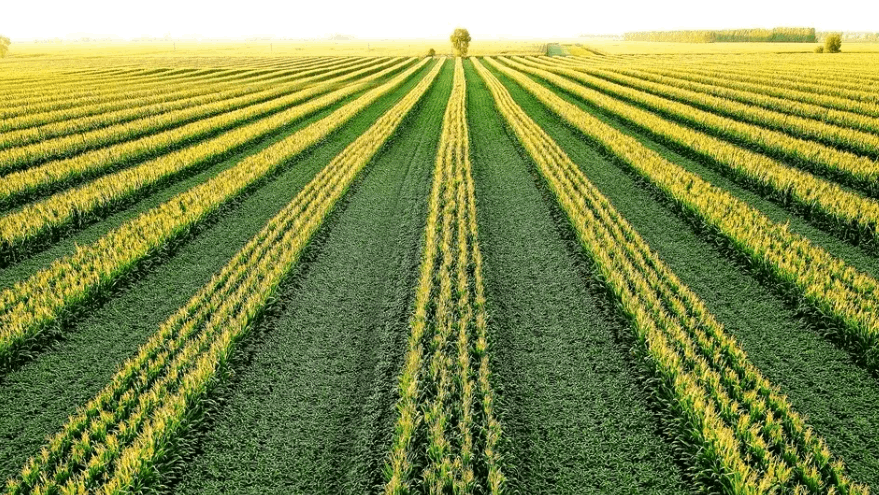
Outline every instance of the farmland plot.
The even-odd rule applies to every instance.
[[[0,468],[7,493],[494,493],[865,493],[879,488],[879,116],[879,74],[874,54],[750,54],[707,57],[699,54],[441,57],[241,57],[237,66],[219,58],[189,66],[186,58],[64,59],[63,70],[11,59],[0,79],[14,88],[0,98]]]

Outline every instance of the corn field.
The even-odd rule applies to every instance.
[[[0,471],[8,494],[258,493],[511,494],[523,493],[866,494],[879,488],[879,108],[878,55],[789,53],[615,55],[583,50],[560,56],[500,54],[465,58],[392,56],[84,57],[3,60],[0,71],[0,355]]]

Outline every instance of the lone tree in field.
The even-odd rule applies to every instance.
[[[456,28],[452,35],[450,36],[450,40],[457,55],[462,57],[466,57],[471,37],[467,29],[461,28]]]
[[[840,34],[831,34],[826,37],[825,42],[825,52],[830,53],[839,53],[841,50],[841,46],[842,42]]]
[[[11,42],[9,38],[4,36],[0,36],[0,58],[1,58],[5,57],[8,52]]]

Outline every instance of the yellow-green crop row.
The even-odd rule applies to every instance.
[[[634,70],[668,78],[738,91],[757,96],[773,96],[788,103],[788,105],[803,104],[825,109],[834,109],[859,115],[876,117],[879,102],[864,101],[828,94],[797,90],[776,85],[770,81],[757,78],[743,78],[742,75],[731,71],[749,72],[752,66],[764,64],[758,59],[748,64],[740,61],[733,65],[720,67],[702,62],[688,63],[678,58],[668,60],[645,60],[617,59],[610,61],[582,60],[573,64],[575,69],[595,69],[615,71]],[[788,65],[773,58],[770,65],[775,73],[789,72],[801,73],[808,69],[801,67]],[[829,79],[822,83],[829,87],[836,83]],[[875,92],[866,84],[864,91],[868,93]],[[549,57],[537,57],[542,63]]]
[[[719,99],[732,100],[774,111],[820,121],[839,126],[872,133],[875,140],[875,134],[879,134],[879,118],[872,117],[788,100],[780,98],[688,81],[645,72],[640,70],[621,68],[607,68],[617,73],[690,92],[708,94]],[[785,129],[783,122],[776,117],[774,126],[778,128]],[[687,101],[702,103],[702,97],[693,96]],[[825,139],[820,135],[816,135],[817,139]],[[599,73],[583,68],[593,74]],[[710,110],[709,106],[704,108]]]
[[[323,97],[315,99],[247,125],[237,127],[207,141],[152,159],[137,166],[108,175],[80,187],[64,191],[39,202],[29,204],[0,218],[0,254],[6,257],[26,249],[31,242],[52,230],[78,219],[89,219],[95,211],[101,211],[153,185],[212,160],[280,128],[302,117],[338,101],[363,89],[362,84],[374,82],[409,64],[412,60],[404,61],[360,79]],[[25,196],[30,192],[63,180],[70,175],[89,171],[91,166],[99,171],[111,167],[120,154],[124,159],[125,153],[110,153],[116,148],[109,148],[103,153],[96,152],[71,160],[8,175],[0,183],[0,204]],[[274,103],[287,105],[305,101],[334,87],[316,86],[294,94],[287,100]],[[136,142],[115,147],[150,154],[152,144]],[[359,76],[355,73],[343,76],[340,81]],[[108,161],[88,161],[89,156]],[[325,81],[325,85],[331,85],[338,81]]]
[[[778,65],[778,70],[774,67],[767,71],[761,71],[759,66],[754,70],[742,66],[718,68],[710,64],[698,67],[702,71],[710,71],[719,76],[734,79],[740,79],[746,82],[793,90],[794,91],[832,96],[862,102],[879,103],[879,94],[867,85],[847,84],[843,81],[838,81],[832,76],[825,76],[826,79],[797,76],[797,73],[783,72],[778,71],[785,68],[784,64]]]
[[[493,65],[518,82],[561,118],[606,149],[683,209],[714,230],[734,248],[780,285],[793,291],[826,318],[834,322],[839,334],[858,359],[870,370],[879,370],[879,282],[847,265],[804,237],[789,230],[788,226],[775,223],[745,202],[664,158],[623,133],[605,124],[521,73],[493,61]]]
[[[778,65],[781,71],[777,71],[769,64],[758,64],[751,73],[755,75],[766,77],[772,76],[797,83],[802,83],[814,88],[822,85],[849,90],[875,94],[879,93],[879,81],[855,75],[817,69],[811,69],[807,66],[794,67],[783,63]],[[739,71],[747,70],[748,66],[737,65],[727,68],[727,72],[734,78]]]
[[[140,215],[108,233],[91,245],[79,247],[74,254],[55,260],[51,265],[0,293],[0,370],[21,358],[21,351],[37,341],[43,332],[55,325],[75,308],[90,300],[137,267],[140,261],[162,247],[171,239],[182,235],[228,201],[237,196],[297,155],[326,137],[385,94],[400,86],[427,63],[425,59],[387,82],[369,91],[320,120],[311,124],[279,142],[245,159],[209,180]],[[314,108],[323,108],[335,100],[327,98]]]
[[[773,111],[701,93],[601,70],[585,70],[589,75],[601,78],[616,84],[625,86],[691,106],[667,104],[660,109],[671,114],[673,107],[676,116],[690,107],[690,119],[697,123],[724,130],[739,138],[765,146],[759,139],[760,135],[767,135],[765,128],[733,123],[707,116],[704,111],[692,109],[692,105],[712,113],[716,113],[773,129],[778,129],[803,139],[784,139],[784,134],[770,131],[767,138],[763,140],[787,145],[778,144],[769,149],[797,157],[827,154],[835,149],[822,146],[809,140],[821,141],[838,148],[844,148],[873,157],[879,156],[879,135],[851,128],[834,125],[810,119]],[[840,152],[836,161],[859,159],[858,155]],[[862,116],[862,120],[874,124],[879,123],[879,119]],[[726,126],[719,126],[716,122],[727,122]],[[814,151],[806,148],[810,144],[815,147]],[[626,92],[627,97],[636,93]],[[589,83],[597,82],[590,78]],[[654,102],[662,101],[654,98]]]
[[[235,71],[229,74],[220,76],[207,75],[198,79],[185,81],[185,84],[174,84],[174,80],[162,80],[124,89],[114,88],[103,91],[87,90],[81,95],[58,95],[57,101],[41,101],[35,98],[25,98],[20,102],[0,111],[0,118],[5,119],[0,125],[0,130],[11,130],[49,123],[60,120],[92,115],[126,108],[125,104],[150,102],[155,103],[178,97],[195,87],[224,84],[228,85],[243,84],[247,81],[258,82],[274,78],[306,72],[321,73],[335,67],[339,68],[352,64],[349,63],[323,65],[319,67],[309,67],[299,70],[271,71]]]
[[[879,240],[879,202],[844,189],[835,183],[821,179],[799,169],[787,166],[763,155],[752,152],[685,126],[680,125],[554,74],[562,73],[611,94],[635,101],[651,108],[670,113],[701,128],[722,129],[740,139],[761,139],[765,142],[774,139],[782,143],[787,141],[786,135],[774,136],[768,131],[734,121],[678,103],[607,82],[578,72],[552,68],[548,71],[537,68],[546,66],[527,66],[502,58],[513,67],[540,77],[598,107],[631,123],[664,140],[703,156],[723,167],[739,178],[769,192],[784,201],[790,200],[811,213],[816,213],[831,221],[837,229],[853,236],[860,242],[876,245]],[[879,177],[879,164],[865,158],[862,170],[844,170],[852,175],[858,174],[857,180],[874,189]],[[790,139],[802,147],[801,156],[819,154],[809,143]],[[821,150],[825,156],[836,156],[841,153],[831,148]],[[832,169],[828,166],[822,170],[840,174],[839,169]]]
[[[60,76],[51,73],[39,78],[40,87],[30,86],[15,87],[13,91],[0,97],[0,107],[6,110],[17,105],[37,105],[48,106],[69,103],[78,99],[94,97],[106,97],[112,95],[160,86],[170,83],[184,83],[188,85],[215,80],[219,81],[256,76],[272,72],[284,72],[289,69],[280,65],[268,70],[263,70],[246,68],[224,69],[217,68],[205,69],[189,69],[184,72],[175,74],[170,71],[164,71],[152,74],[143,74],[137,77],[127,76],[88,79],[83,80],[76,75]],[[290,67],[299,70],[306,70],[326,65],[337,65],[326,61],[308,61],[298,63]]]
[[[137,119],[194,107],[226,99],[230,99],[265,90],[343,67],[334,66],[290,75],[281,75],[267,79],[240,79],[229,82],[213,82],[196,85],[186,85],[185,89],[167,93],[164,100],[154,97],[143,100],[134,100],[122,97],[107,104],[87,109],[83,107],[53,112],[40,116],[29,115],[20,119],[5,119],[2,125],[7,129],[12,129],[26,120],[32,123],[44,118],[48,123],[16,128],[0,134],[0,149],[24,145],[61,136],[90,131],[103,127],[127,122]],[[124,108],[112,110],[119,105],[122,99],[128,104]],[[351,65],[346,67],[351,71],[359,67]],[[76,117],[76,113],[88,113],[83,117]],[[333,77],[329,73],[324,77]],[[148,125],[152,122],[144,122]]]
[[[98,91],[111,90],[114,85],[122,86],[161,82],[163,79],[182,80],[210,75],[216,72],[212,69],[185,69],[161,70],[157,68],[149,71],[142,71],[138,73],[126,73],[81,77],[76,74],[65,74],[51,73],[46,77],[40,77],[32,82],[14,86],[7,92],[0,96],[0,105],[5,106],[19,101],[26,100],[29,95],[37,101],[46,101],[57,98],[68,98],[64,93],[82,95],[88,88],[95,89],[95,83],[103,87]]]
[[[179,126],[195,121],[194,125],[203,129],[214,129],[207,122],[216,124],[216,120],[208,121],[208,117],[217,116],[223,122],[234,122],[234,119],[225,119],[223,114],[241,109],[246,113],[248,108],[263,102],[272,107],[276,107],[283,97],[294,91],[315,83],[322,79],[343,74],[359,74],[373,66],[387,64],[391,61],[376,64],[372,62],[348,70],[348,68],[340,69],[329,74],[294,80],[287,84],[270,84],[266,88],[233,98],[222,99],[196,106],[186,106],[178,110],[145,117],[123,123],[86,132],[62,136],[52,139],[40,140],[27,145],[0,150],[0,172],[22,169],[60,157],[70,157],[78,153],[115,144],[169,129],[173,132],[179,130]],[[157,140],[155,152],[159,152],[164,149]],[[184,131],[176,134],[176,136],[188,135]]]
[[[707,310],[701,300],[675,276],[559,146],[516,103],[497,78],[474,59],[474,66],[488,85],[498,109],[536,165],[567,216],[577,236],[622,312],[630,321],[651,374],[658,393],[668,401],[665,407],[678,437],[698,465],[696,477],[700,490],[733,494],[798,493],[867,494],[866,489],[848,480],[842,462],[834,458],[821,438],[794,411],[789,401],[763,376],[719,322]],[[590,136],[612,143],[616,150],[647,149],[596,119],[575,118],[581,124],[588,125]],[[533,86],[534,94],[550,93],[526,77],[498,64],[497,68],[523,85]]]
[[[879,104],[868,102],[862,102],[834,96],[792,90],[786,88],[773,86],[767,83],[757,83],[746,81],[740,77],[719,77],[710,71],[701,71],[696,69],[688,70],[678,68],[666,67],[659,69],[647,67],[642,70],[680,79],[756,93],[825,107],[879,118]]]
[[[712,56],[706,56],[701,58],[685,57],[674,55],[665,58],[645,57],[637,60],[630,57],[613,61],[613,65],[619,66],[624,64],[632,68],[651,66],[656,69],[679,67],[687,67],[702,70],[707,74],[722,78],[735,79],[741,74],[765,78],[785,80],[791,83],[806,83],[801,92],[813,92],[817,88],[831,86],[845,88],[866,93],[876,94],[879,90],[879,75],[869,73],[875,64],[871,56],[861,65],[854,63],[851,58],[841,61],[833,60],[828,64],[820,65],[821,60],[809,55],[807,59],[797,61],[783,60],[774,55],[765,54],[748,57],[740,56],[732,60],[728,57],[722,60]],[[591,63],[594,67],[602,65],[609,68],[611,64],[596,64],[594,59]],[[590,61],[578,60],[579,63],[590,63]]]
[[[127,91],[135,94],[161,91],[165,87],[170,84],[206,82],[218,78],[215,73],[208,71],[200,71],[196,73],[168,74],[158,74],[147,77],[133,77],[115,81],[109,84],[97,82],[89,85],[80,85],[68,87],[62,83],[53,87],[49,85],[42,94],[24,90],[17,94],[8,94],[0,100],[0,112],[6,117],[11,117],[28,112],[39,112],[73,106],[78,101],[82,104],[90,104],[111,97],[117,97]]]
[[[156,174],[160,170],[183,170],[186,164],[201,163],[207,158],[220,156],[234,148],[282,127],[288,121],[282,120],[303,116],[294,108],[287,112],[287,107],[307,100],[371,73],[386,75],[387,65],[398,70],[403,62],[389,61],[343,75],[336,78],[253,105],[154,135],[97,150],[68,159],[52,162],[6,175],[0,183],[0,206],[13,204],[48,189],[57,189],[70,182],[100,175],[161,153],[223,130],[231,129],[214,138],[161,156],[138,166],[126,175],[124,170],[120,174],[132,179],[140,174],[142,169],[152,167],[151,177],[163,177]],[[35,213],[47,205],[55,218],[60,218],[57,198],[50,199],[27,207],[18,213],[23,225],[37,226],[41,217]],[[115,196],[108,193],[119,188],[109,186],[101,195],[107,200]],[[266,114],[270,115],[251,124],[239,125]],[[352,88],[341,88],[342,93],[351,94]],[[80,189],[71,193],[81,200]],[[376,77],[368,76],[364,81],[373,81]],[[118,178],[110,177],[109,183],[116,182]],[[0,240],[0,254],[4,250]],[[271,114],[280,110],[278,115]]]
[[[39,455],[29,460],[20,477],[7,483],[7,493],[138,493],[158,480],[157,466],[169,453],[170,443],[182,434],[205,398],[222,378],[221,374],[238,342],[250,329],[325,219],[356,177],[393,134],[405,117],[431,86],[443,64],[437,62],[432,70],[402,99],[324,168],[288,205],[183,307],[163,324],[155,335],[122,368],[104,390],[72,416],[60,432],[50,439]],[[277,160],[277,153],[266,153],[262,160]]]
[[[35,106],[31,110],[23,105],[5,112],[6,116],[0,125],[0,129],[5,131],[42,125],[60,120],[77,118],[124,109],[123,103],[143,105],[153,103],[159,103],[173,99],[177,99],[194,88],[219,85],[233,86],[264,81],[275,78],[293,79],[286,76],[296,76],[308,72],[314,75],[331,70],[352,65],[358,61],[351,61],[351,63],[323,64],[295,70],[271,71],[267,74],[263,71],[236,71],[200,82],[179,86],[162,83],[158,86],[154,84],[142,91],[119,91],[105,95],[90,104],[85,104],[75,99]]]
[[[707,59],[685,65],[711,72],[719,77],[736,78],[740,75],[752,76],[765,80],[777,81],[789,85],[799,85],[799,91],[823,93],[817,88],[828,87],[875,95],[879,89],[876,79],[870,79],[863,69],[857,69],[854,65],[850,68],[857,70],[859,74],[839,72],[831,67],[820,67],[813,63],[785,61],[774,54],[741,60],[729,60]],[[653,63],[658,69],[669,62],[657,62]],[[839,95],[845,99],[849,96]]]
[[[443,119],[443,127],[435,164],[414,313],[411,319],[408,347],[399,381],[398,415],[386,470],[385,494],[434,493],[470,494],[475,492],[497,494],[502,492],[505,480],[500,468],[497,446],[502,429],[494,415],[494,397],[490,381],[482,258],[478,243],[474,187],[469,151],[469,138],[466,115],[466,82],[461,58],[456,58],[453,88]],[[417,473],[414,466],[422,466],[423,470]]]

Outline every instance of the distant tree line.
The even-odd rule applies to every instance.
[[[699,43],[730,42],[809,42],[813,43],[817,41],[815,28],[787,28],[764,29],[711,30],[668,31],[626,32],[623,38],[628,41],[674,42]]]
[[[836,34],[840,35],[843,41],[852,42],[879,42],[879,33],[873,32],[817,32],[817,41],[822,42],[829,36]]]

